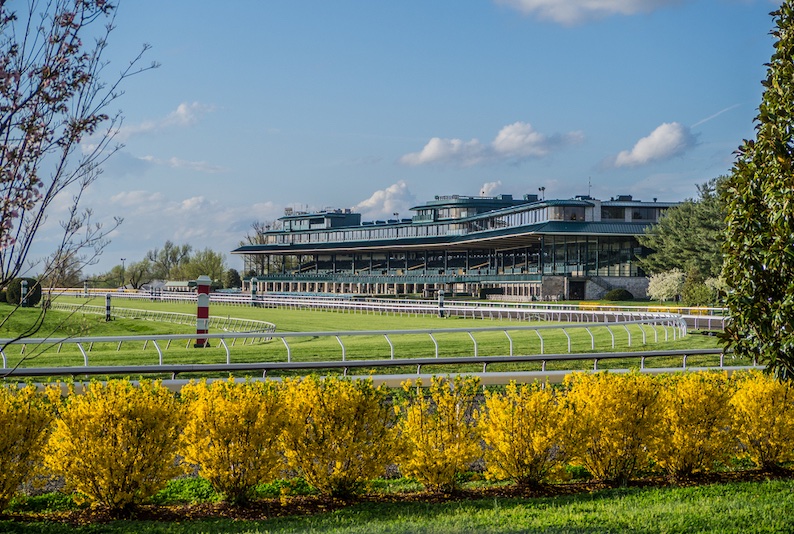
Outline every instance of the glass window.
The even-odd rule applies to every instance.
[[[656,221],[656,208],[634,208],[632,214],[632,220],[639,220]]]
[[[602,206],[601,213],[601,220],[625,220],[625,208],[621,207],[609,206]]]

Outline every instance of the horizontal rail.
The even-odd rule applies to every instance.
[[[196,315],[183,313],[149,310],[111,306],[111,316],[116,317],[148,320],[173,324],[196,325]],[[250,319],[242,319],[219,316],[209,316],[208,327],[234,332],[266,332],[275,331],[276,325],[266,321]],[[107,312],[106,307],[93,305],[64,303],[55,301],[51,305],[51,309],[73,313],[78,312],[104,316]]]
[[[323,338],[334,337],[340,346],[342,361],[346,360],[346,346],[341,338],[384,336],[389,345],[393,357],[393,346],[388,336],[411,335],[429,335],[435,345],[435,358],[439,357],[438,340],[433,336],[439,334],[467,334],[473,343],[474,355],[477,356],[477,341],[473,333],[534,331],[540,339],[541,355],[544,351],[543,331],[562,330],[568,339],[568,353],[573,351],[568,330],[584,329],[592,339],[592,329],[604,328],[610,333],[611,349],[615,349],[615,334],[612,329],[620,326],[626,331],[628,346],[631,347],[632,339],[628,326],[636,325],[642,333],[642,345],[647,344],[647,333],[642,325],[650,325],[656,342],[660,336],[659,327],[663,332],[664,340],[668,340],[670,331],[674,340],[686,335],[687,325],[679,318],[668,316],[616,323],[550,325],[546,324],[520,325],[505,325],[474,328],[442,328],[398,330],[334,331],[304,332],[274,332],[269,327],[264,332],[229,332],[200,334],[206,347],[210,340],[218,340],[225,350],[227,363],[231,363],[231,349],[226,340],[234,341],[238,339],[268,341],[277,338],[281,340],[287,351],[287,362],[291,362],[291,348],[288,340],[296,338]],[[43,346],[45,351],[57,346],[59,352],[64,344],[74,344],[80,351],[85,366],[89,366],[89,354],[96,343],[115,343],[118,351],[123,343],[142,342],[145,349],[150,341],[158,352],[159,362],[163,364],[163,352],[157,342],[166,342],[168,347],[172,341],[194,340],[198,334],[186,334],[175,334],[116,336],[4,339],[0,339],[0,353],[3,369],[9,368],[6,352],[10,347],[20,346],[23,354],[28,346]],[[513,345],[511,341],[510,348],[512,357]],[[591,340],[591,350],[595,346]]]
[[[438,304],[437,300],[419,299],[393,299],[347,295],[312,295],[263,293],[253,297],[247,293],[221,293],[217,292],[210,295],[211,303],[248,306],[254,305],[314,308],[314,307],[354,309],[364,307],[376,308],[428,310],[433,313],[438,313]],[[551,313],[570,312],[609,313],[619,314],[626,313],[645,314],[660,313],[681,315],[691,317],[720,317],[727,318],[727,309],[715,307],[692,307],[652,305],[635,306],[600,305],[583,303],[517,302],[447,299],[444,304],[445,312],[472,308],[487,312],[506,312],[546,311]],[[158,292],[97,289],[60,288],[51,290],[50,297],[54,298],[60,295],[79,297],[97,297],[109,294],[113,298],[171,301],[196,301],[196,294],[192,292]]]
[[[406,335],[421,335],[445,333],[467,333],[513,331],[556,330],[562,329],[563,325],[503,325],[472,328],[444,328],[389,330],[327,331],[301,332],[230,332],[201,334],[201,338],[216,339],[228,339],[249,338],[256,334],[266,334],[273,338],[359,336]],[[15,345],[58,344],[63,343],[118,342],[160,340],[186,340],[196,338],[197,334],[161,334],[118,336],[95,336],[48,338],[0,339],[0,346]],[[686,333],[686,326],[679,321],[667,318],[655,318],[650,319],[619,322],[617,326],[626,325],[652,324],[672,326]],[[579,329],[594,328],[594,325],[565,324],[564,329]],[[613,322],[608,326],[615,326]]]
[[[723,330],[726,316],[714,315],[720,309],[706,309],[710,314],[681,315],[675,312],[686,310],[677,308],[666,311],[661,307],[617,307],[582,305],[578,308],[570,305],[556,306],[548,304],[514,303],[495,304],[479,301],[454,301],[444,303],[443,315],[477,319],[490,319],[528,321],[585,322],[596,323],[617,322],[639,319],[665,317],[682,317],[689,326],[696,329]],[[398,299],[307,297],[266,296],[253,298],[249,295],[233,295],[213,293],[210,303],[274,308],[319,310],[366,314],[406,315],[410,316],[439,315],[442,309],[437,301]],[[152,296],[145,292],[135,293],[108,293],[113,298],[186,302],[195,302],[195,295],[183,293],[159,294]],[[79,292],[52,293],[53,295],[64,294],[83,297]]]
[[[180,374],[191,373],[205,374],[216,373],[260,372],[265,376],[272,371],[296,371],[341,370],[346,376],[350,370],[396,367],[416,367],[417,373],[398,376],[413,378],[420,376],[423,368],[442,365],[481,365],[485,368],[478,376],[485,377],[495,374],[486,371],[487,365],[513,363],[539,363],[545,366],[542,371],[521,371],[497,374],[515,378],[524,375],[536,377],[560,377],[582,369],[546,370],[545,363],[550,362],[592,360],[596,362],[604,360],[631,359],[640,360],[640,367],[631,367],[643,372],[677,372],[689,370],[721,370],[760,369],[755,361],[752,366],[725,366],[725,352],[720,349],[700,349],[601,353],[498,356],[485,356],[430,358],[408,358],[394,359],[300,362],[255,362],[224,364],[184,364],[93,366],[21,368],[10,370],[6,376],[12,378],[36,377],[125,375],[170,374],[173,380]],[[687,366],[687,358],[699,355],[721,355],[719,366]],[[660,368],[648,367],[643,363],[662,357],[682,357],[682,366]],[[619,372],[615,368],[609,372]]]

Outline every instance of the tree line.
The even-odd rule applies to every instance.
[[[203,275],[209,276],[215,288],[238,288],[242,285],[238,270],[228,267],[225,255],[207,248],[196,250],[189,244],[178,245],[167,239],[162,247],[151,249],[140,260],[119,264],[108,271],[85,279],[91,287],[124,287],[132,289],[138,289],[155,281],[185,281],[194,280]],[[70,287],[82,285],[84,279],[81,271],[76,271],[64,280],[65,286]]]

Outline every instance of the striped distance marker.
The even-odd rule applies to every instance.
[[[210,290],[211,280],[208,276],[202,275],[196,279],[197,289],[197,308],[196,331],[197,336],[208,333],[209,321],[209,303],[210,299],[209,294]],[[194,347],[199,348],[210,347],[207,338],[197,337]]]

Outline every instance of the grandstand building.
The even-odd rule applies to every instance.
[[[418,294],[429,298],[441,292],[507,300],[597,299],[614,287],[627,289],[637,298],[646,297],[647,280],[636,260],[648,252],[635,238],[676,203],[638,201],[623,195],[604,202],[586,195],[564,200],[545,200],[529,194],[518,200],[509,195],[478,197],[442,196],[410,210],[416,213],[410,218],[362,222],[361,215],[350,210],[325,210],[311,213],[286,210],[279,227],[264,233],[260,244],[242,246],[231,253],[244,255],[244,290],[262,293],[304,293],[378,295]]]

